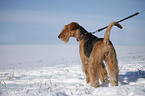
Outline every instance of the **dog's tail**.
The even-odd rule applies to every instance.
[[[121,29],[124,28],[122,26],[115,21],[111,22],[107,28],[103,41],[105,45],[106,44],[110,41],[109,40],[110,31],[113,26],[114,25],[115,25]]]

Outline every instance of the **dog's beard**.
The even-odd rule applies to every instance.
[[[64,38],[66,39],[60,38],[62,42],[63,40],[64,43],[68,43],[69,39],[70,38]]]

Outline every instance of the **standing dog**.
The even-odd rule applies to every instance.
[[[89,33],[81,26],[77,23],[73,22],[67,25],[65,25],[65,27],[62,31],[58,37],[59,38],[66,43],[68,42],[70,37],[75,37],[79,43],[79,51],[82,63],[83,71],[84,72],[85,72],[86,77],[86,81],[87,83],[91,83],[92,86],[96,88],[100,86],[99,79],[103,84],[107,79],[108,81],[108,77],[105,65],[104,65],[103,61],[104,61],[108,64],[106,64],[109,75],[111,86],[117,86],[118,84],[118,75],[119,71],[118,67],[118,63],[115,50],[112,43],[109,40],[110,31],[113,25],[115,25],[120,28],[122,28],[122,26],[114,21],[115,22],[111,22],[107,28],[104,38],[99,38],[95,36],[90,33]]]

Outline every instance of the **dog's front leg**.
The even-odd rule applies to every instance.
[[[86,80],[87,84],[90,83],[90,77],[88,71],[88,60],[82,59],[82,66],[83,72],[84,72],[86,76]]]

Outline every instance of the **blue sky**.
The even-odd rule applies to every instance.
[[[94,31],[107,25],[112,21],[117,21],[128,16],[145,9],[145,0],[90,0],[0,0],[0,45],[4,45],[11,44],[9,45],[22,44],[38,44],[36,45],[43,44],[52,45],[65,44],[57,38],[58,35],[61,31],[64,25],[65,25],[73,21],[77,22],[87,30],[90,32]],[[145,46],[145,12],[142,12],[141,14],[125,21],[120,23],[123,27],[123,29],[121,30],[115,27],[113,27],[111,32],[111,36],[110,38],[113,43],[113,44],[123,46]],[[105,30],[104,30],[99,33],[94,34],[99,37],[104,37]],[[71,44],[78,44],[78,42],[73,38],[72,37],[68,43]]]

